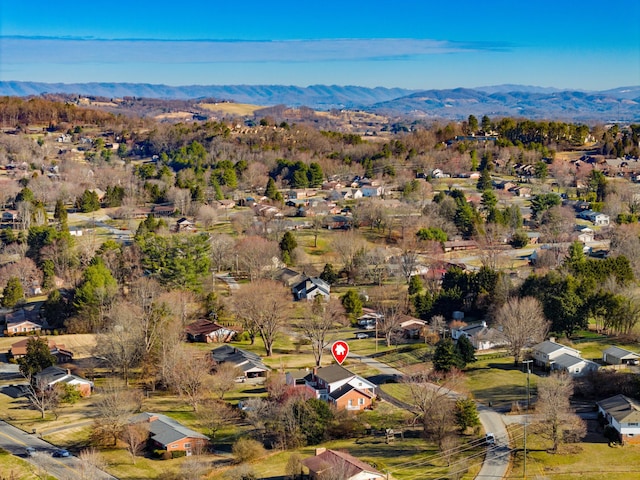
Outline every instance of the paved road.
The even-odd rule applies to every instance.
[[[509,446],[509,437],[502,415],[492,409],[481,404],[477,404],[479,417],[485,431],[493,433],[496,439],[495,446],[489,447],[480,472],[475,479],[482,480],[501,480],[506,474],[509,468],[511,453]],[[349,357],[354,360],[358,360],[367,365],[380,371],[380,375],[367,378],[378,385],[382,384],[390,378],[401,378],[405,375],[401,371],[369,357],[350,353]],[[406,404],[385,394],[380,396],[396,405],[406,409]],[[451,390],[448,394],[455,397],[459,395]]]
[[[33,467],[35,472],[44,472],[61,480],[81,480],[81,462],[77,457],[59,458],[52,457],[52,452],[58,448],[41,439],[36,435],[27,433],[3,421],[0,421],[0,447],[14,455],[19,456],[30,462]],[[98,478],[102,480],[117,480],[117,478],[110,475],[105,472],[99,472]],[[25,447],[31,447],[37,449],[37,454],[33,457],[26,456],[25,451]]]

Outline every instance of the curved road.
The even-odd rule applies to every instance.
[[[482,468],[476,477],[479,480],[501,480],[507,473],[510,462],[509,436],[502,415],[498,413],[494,410],[481,404],[477,403],[479,418],[486,432],[490,432],[494,434],[496,441],[494,445],[487,449],[487,453],[484,460]],[[402,378],[404,375],[401,371],[389,366],[370,357],[350,353],[349,357],[380,371],[380,375],[368,379],[379,385],[384,383],[388,378]],[[401,407],[407,405],[394,398],[392,402]],[[459,396],[453,391],[449,393],[453,396]]]

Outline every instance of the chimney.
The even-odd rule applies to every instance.
[[[315,366],[313,368],[313,374],[315,378],[317,375],[318,368],[319,367]]]
[[[68,369],[66,370],[67,374],[67,375],[71,375],[71,373],[70,369]]]
[[[554,337],[549,337],[549,341],[553,343],[556,343],[556,338]]]
[[[315,449],[315,454],[316,456],[321,455],[321,454],[326,452],[326,448],[322,447],[320,447]]]

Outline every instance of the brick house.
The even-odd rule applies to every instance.
[[[329,476],[333,479],[332,470],[336,471],[335,475],[338,475],[345,480],[381,480],[386,478],[385,474],[381,473],[370,465],[347,453],[339,451],[322,448],[316,448],[315,456],[305,459],[302,463],[309,471],[309,479],[316,480]]]
[[[316,368],[311,372],[287,372],[286,381],[289,386],[308,391],[314,396],[336,406],[336,408],[356,411],[370,408],[376,395],[375,391],[376,386],[367,380],[351,372],[340,365],[335,364],[327,367]]]
[[[178,451],[185,451],[187,456],[205,451],[209,443],[208,437],[184,426],[174,419],[162,414],[143,412],[129,419],[129,424],[148,423],[150,439],[156,446],[169,452]]]
[[[34,376],[34,379],[37,385],[46,384],[47,388],[52,388],[59,383],[61,385],[66,384],[75,387],[83,397],[87,397],[91,395],[94,386],[93,382],[78,376],[71,374],[70,370],[65,369],[54,366],[50,366]]]

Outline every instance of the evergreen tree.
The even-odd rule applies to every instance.
[[[18,277],[12,277],[8,280],[7,284],[3,290],[2,306],[6,308],[12,308],[16,306],[24,297],[24,293],[22,285]]]
[[[51,354],[47,340],[42,338],[29,338],[26,347],[26,355],[18,360],[20,371],[26,377],[30,377],[51,366],[55,365],[56,361],[56,357]]]
[[[319,278],[331,285],[337,282],[338,276],[334,269],[333,265],[330,263],[326,263],[323,270],[324,271],[320,274]]]
[[[291,231],[286,231],[281,240],[279,244],[280,249],[283,254],[287,253],[291,257],[294,250],[297,246],[297,242],[294,235]]]
[[[436,344],[436,348],[433,357],[433,365],[435,370],[441,372],[449,372],[454,368],[461,368],[461,360],[454,346],[453,342],[449,337],[441,340]]]
[[[50,289],[54,286],[55,270],[54,263],[51,259],[47,259],[42,263],[43,279],[43,287],[46,291]]]
[[[54,217],[59,223],[61,232],[62,231],[68,230],[68,214],[63,202],[62,199],[58,199],[55,204]]]
[[[475,354],[475,349],[471,342],[466,335],[462,335],[457,341],[455,347],[457,353],[461,360],[461,364],[465,365],[476,361]]]
[[[408,291],[409,295],[414,295],[419,293],[422,289],[422,282],[419,276],[417,275],[412,275],[409,282]]]
[[[274,179],[270,177],[269,178],[266,187],[265,192],[265,196],[271,200],[277,200],[277,197],[279,193]]]
[[[309,164],[309,169],[307,173],[308,178],[310,187],[318,187],[322,185],[324,178],[323,172],[321,167],[317,162],[313,162]]]
[[[81,196],[76,199],[76,206],[81,212],[85,213],[89,213],[100,209],[100,202],[97,194],[95,191],[91,191],[86,189]]]
[[[358,293],[353,289],[349,289],[341,298],[341,302],[346,312],[352,316],[352,318],[357,318],[362,315],[363,307],[362,301]]]
[[[469,428],[475,428],[480,426],[480,421],[475,402],[469,398],[461,398],[456,401],[456,423],[459,428],[463,432]]]

